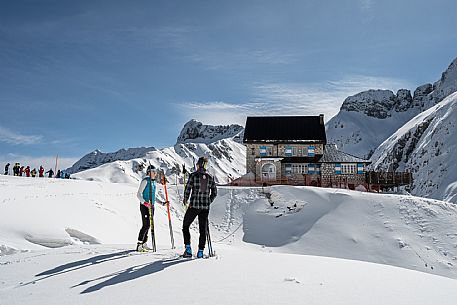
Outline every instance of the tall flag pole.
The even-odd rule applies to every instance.
[[[54,173],[57,173],[58,157],[58,153],[56,156],[55,170]]]

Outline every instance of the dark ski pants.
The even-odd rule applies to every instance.
[[[148,238],[148,233],[150,226],[150,219],[149,208],[142,204],[140,204],[140,209],[142,220],[142,226],[139,232],[138,239],[138,241],[143,241],[141,242],[146,243]],[[152,208],[152,216],[154,213],[154,208]]]
[[[190,245],[191,238],[189,229],[191,224],[195,219],[198,215],[199,227],[199,249],[202,250],[205,248],[206,238],[206,233],[208,220],[209,210],[203,209],[198,209],[189,207],[186,212],[183,222],[183,229],[184,245]]]

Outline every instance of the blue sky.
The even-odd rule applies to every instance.
[[[457,54],[457,1],[352,0],[262,1],[12,1],[0,0],[0,103],[2,111],[0,123],[0,161],[28,160],[47,164],[58,152],[64,165],[68,165],[83,155],[97,148],[106,152],[129,147],[150,146],[163,147],[173,145],[183,124],[193,117],[210,124],[244,123],[246,115],[313,115],[324,113],[327,120],[337,112],[345,97],[370,88],[398,89],[405,88],[413,90],[419,85],[437,80]]]

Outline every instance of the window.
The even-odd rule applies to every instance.
[[[267,156],[267,151],[266,146],[260,146],[259,148],[259,152],[261,157]]]
[[[356,164],[342,164],[341,167],[341,173],[344,174],[355,174],[357,169],[357,168]]]
[[[291,175],[292,171],[292,167],[291,164],[285,164],[285,173],[287,176]]]
[[[298,148],[294,147],[291,149],[293,150],[292,154],[293,156],[297,156],[297,149]]]
[[[272,147],[267,147],[267,154],[268,156],[272,156]]]
[[[315,169],[314,164],[309,164],[308,167],[308,174],[313,174],[315,173]]]
[[[341,165],[340,163],[336,163],[335,166],[335,174],[341,174]]]
[[[292,167],[293,170],[291,171],[294,173],[299,173],[298,165],[297,164],[293,164]]]
[[[314,157],[315,155],[315,146],[308,146],[308,157]]]
[[[357,166],[357,174],[363,174],[364,172],[364,164],[362,163],[358,163]]]
[[[284,151],[285,156],[289,157],[292,156],[292,147],[290,146],[286,146],[285,149],[285,153]]]

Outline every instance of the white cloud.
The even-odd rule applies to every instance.
[[[296,83],[280,83],[258,84],[254,86],[252,96],[250,101],[245,103],[232,103],[219,101],[213,102],[193,102],[185,103],[181,105],[189,109],[189,118],[194,118],[208,124],[228,124],[235,123],[244,125],[247,116],[264,115],[313,115],[324,114],[327,121],[337,114],[345,98],[347,97],[369,89],[389,89],[395,91],[401,88],[408,88],[413,86],[407,82],[402,80],[382,77],[364,76],[350,76],[336,81],[330,81],[323,83],[308,83],[304,84]]]
[[[364,13],[364,20],[365,22],[369,22],[373,20],[375,15],[374,6],[375,5],[374,0],[359,0],[361,12]]]
[[[273,49],[252,49],[240,48],[242,49],[228,50],[192,50],[192,53],[185,56],[184,57],[194,62],[201,63],[211,70],[225,70],[238,69],[246,67],[252,67],[253,64],[264,65],[284,65],[291,64],[297,61],[300,55],[292,52]]]
[[[359,0],[360,2],[361,9],[364,11],[371,11],[373,8],[374,0]]]
[[[7,128],[1,127],[0,125],[0,142],[4,142],[10,144],[26,144],[24,145],[38,144],[43,138],[43,136],[39,135],[24,135],[13,131]]]
[[[10,163],[10,176],[12,173],[12,167],[14,163],[18,162],[22,165],[27,166],[27,165],[38,170],[39,166],[41,165],[47,170],[51,168],[54,170],[56,163],[56,156],[50,156],[34,157],[25,155],[15,154],[7,154],[5,155],[0,155],[0,164],[2,164],[1,170],[2,170],[1,174],[3,174],[4,166],[8,163]],[[58,169],[65,169],[71,167],[75,162],[79,160],[79,158],[63,158],[59,157],[57,164]]]

